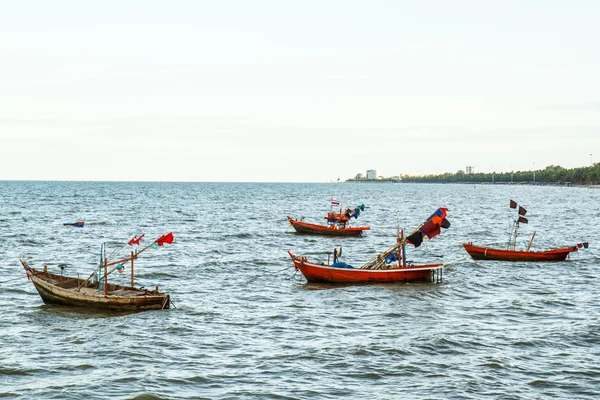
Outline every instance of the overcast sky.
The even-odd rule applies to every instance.
[[[260,1],[0,1],[0,179],[321,182],[348,178],[373,168],[382,176],[455,172],[471,164],[480,172],[540,169],[552,164],[570,168],[600,161],[600,1],[586,1]]]

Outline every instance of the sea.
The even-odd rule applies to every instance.
[[[0,398],[15,399],[596,399],[600,396],[600,191],[593,188],[509,185],[362,183],[197,183],[1,181],[0,190]],[[125,243],[135,235],[145,234],[146,243],[173,231],[174,243],[144,252],[136,262],[136,285],[169,293],[173,302],[169,310],[137,312],[108,312],[44,304],[18,261],[24,257],[32,267],[60,273],[59,264],[66,264],[64,275],[86,277],[97,267],[103,242],[109,252],[132,250]],[[288,251],[325,263],[334,248],[342,247],[342,260],[352,265],[362,264],[393,245],[399,228],[410,232],[440,207],[447,207],[451,227],[418,248],[408,247],[408,259],[415,263],[445,263],[442,283],[352,285],[340,286],[309,284],[294,270]],[[520,224],[517,246],[524,248],[534,230],[533,251],[588,242],[590,247],[572,254],[566,262],[534,263],[472,260],[460,245],[466,243],[505,247],[516,211],[508,207],[511,199],[527,210],[528,225]],[[340,200],[344,209],[365,204],[365,210],[352,225],[372,227],[363,238],[337,238],[297,235],[287,221],[287,215],[322,224],[332,198]],[[128,284],[129,274],[111,274],[112,282]],[[83,229],[62,225],[84,220]]]

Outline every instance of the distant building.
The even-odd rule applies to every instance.
[[[468,175],[473,174],[475,174],[475,167],[473,166],[466,166],[466,171],[464,172]]]
[[[376,170],[367,170],[366,173],[366,179],[377,179],[377,174]]]

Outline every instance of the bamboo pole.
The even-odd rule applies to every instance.
[[[361,266],[360,269],[370,269],[372,270],[381,269],[381,267],[385,262],[385,258],[390,254],[397,251],[402,247],[405,253],[404,247],[408,241],[407,238],[414,234],[422,228],[430,220],[428,219],[422,223],[416,228],[408,235],[397,241],[396,245],[387,250],[382,253],[378,254],[375,258]]]
[[[133,251],[131,251],[131,286],[133,289],[134,285],[134,263],[135,255]]]
[[[534,231],[532,235],[528,245],[526,251],[529,252],[534,238],[536,233],[536,231]]]
[[[411,234],[398,241],[394,246],[380,254],[370,261],[361,266],[360,269],[372,269],[370,270],[380,269],[382,263],[385,263],[385,258],[390,254],[396,251],[400,248],[407,243],[407,238],[418,231],[425,223],[421,223],[419,227],[413,230]]]

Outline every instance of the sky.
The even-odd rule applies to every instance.
[[[311,1],[101,1],[0,1],[0,180],[200,181],[267,182],[326,182],[346,179],[374,168],[382,176],[434,174],[462,170],[470,164],[479,172],[543,169],[550,164],[573,168],[600,161],[600,2],[596,1]]]

